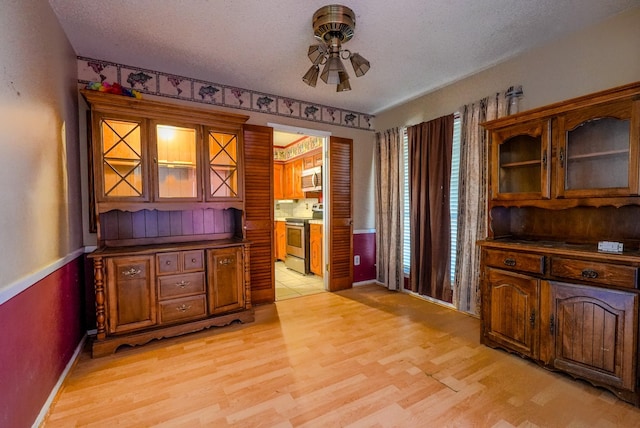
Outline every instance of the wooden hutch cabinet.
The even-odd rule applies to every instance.
[[[640,407],[639,313],[640,219],[640,82],[483,123],[489,134],[488,238],[480,242],[481,256],[482,342],[489,346],[502,348],[534,360],[544,367],[564,372],[610,390],[623,400]],[[604,241],[614,243],[614,248],[598,248]]]
[[[92,205],[99,248],[89,256],[94,261],[97,331],[92,343],[93,357],[113,353],[120,345],[141,345],[151,340],[187,333],[214,326],[223,326],[235,321],[250,322],[254,319],[250,293],[249,244],[245,238],[243,190],[244,186],[242,130],[248,116],[206,110],[85,90],[81,90],[91,109]]]

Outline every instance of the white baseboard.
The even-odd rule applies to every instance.
[[[45,418],[49,411],[51,405],[69,372],[75,363],[79,355],[83,348],[88,335],[84,335],[60,376],[56,384],[53,388],[31,428],[37,428],[43,423]]]

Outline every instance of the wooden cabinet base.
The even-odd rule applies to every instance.
[[[126,335],[118,336],[111,336],[99,341],[94,336],[92,339],[92,357],[100,357],[109,355],[113,353],[122,345],[134,346],[146,344],[152,340],[172,337],[195,332],[212,327],[222,327],[235,322],[247,323],[255,320],[253,308],[241,311],[204,319],[183,324],[173,325]]]

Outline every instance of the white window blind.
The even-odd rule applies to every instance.
[[[451,256],[450,277],[452,286],[453,286],[455,275],[456,254],[457,246],[457,231],[458,209],[458,195],[459,173],[460,159],[461,137],[461,121],[460,116],[457,112],[454,117],[453,134],[452,160],[450,184],[450,205],[451,227]]]
[[[451,241],[451,250],[450,257],[451,265],[450,274],[452,285],[455,277],[455,271],[457,231],[459,170],[460,160],[460,148],[461,144],[460,140],[461,124],[460,116],[456,113],[454,119],[452,159],[450,185]],[[403,164],[404,170],[403,185],[404,189],[403,206],[403,270],[406,276],[410,271],[410,247],[411,249],[410,234],[409,199],[409,171],[408,138],[405,127],[403,134]]]
[[[408,145],[408,138],[406,128],[404,128],[403,131],[403,205],[403,270],[405,275],[409,275],[410,269],[410,228],[409,205],[409,168]]]

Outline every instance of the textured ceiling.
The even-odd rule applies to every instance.
[[[371,62],[371,70],[364,76],[356,79],[350,64],[346,63],[352,91],[340,93],[319,79],[316,89],[303,84],[301,78],[311,64],[306,55],[308,46],[314,42],[311,25],[312,15],[319,8],[330,3],[323,0],[134,0],[49,0],[78,56],[115,62],[262,92],[370,114],[376,113],[444,86],[551,40],[598,22],[627,9],[640,6],[640,0],[346,0],[340,3],[353,9],[356,15],[355,37],[343,47],[362,55]]]

